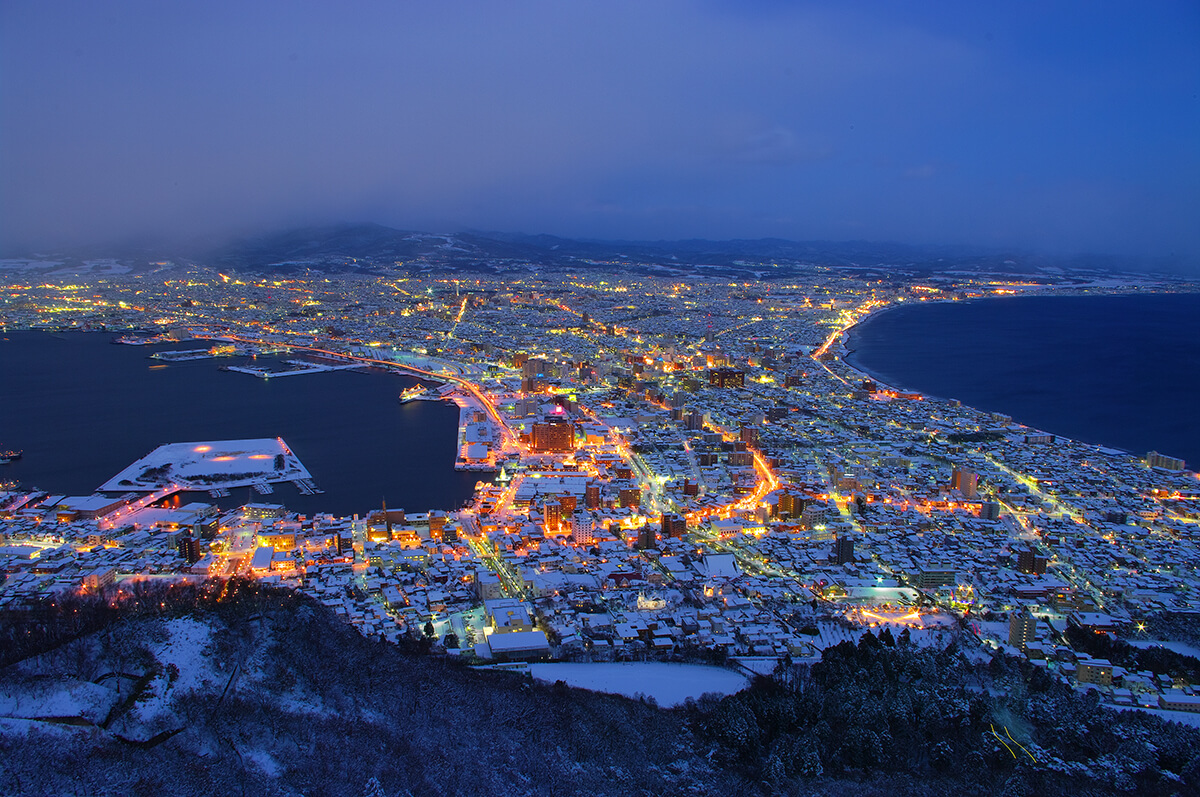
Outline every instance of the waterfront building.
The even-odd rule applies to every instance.
[[[1184,460],[1160,454],[1154,451],[1150,451],[1146,456],[1145,461],[1148,466],[1154,468],[1160,468],[1171,471],[1182,471],[1186,464]]]

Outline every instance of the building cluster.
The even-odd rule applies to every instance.
[[[1062,288],[960,275],[912,281],[870,269],[813,268],[804,281],[743,283],[590,273],[461,279],[396,268],[387,278],[234,279],[199,270],[164,281],[149,275],[97,279],[87,285],[8,285],[0,316],[9,327],[150,328],[157,336],[216,338],[218,346],[275,346],[396,366],[444,383],[431,395],[461,406],[458,467],[493,471],[463,511],[384,509],[349,518],[295,516],[280,507],[253,504],[227,513],[203,504],[141,509],[104,533],[99,521],[126,504],[124,496],[66,498],[9,491],[0,502],[0,605],[15,607],[58,589],[99,589],[115,580],[164,576],[264,578],[309,592],[370,634],[431,636],[448,649],[494,659],[548,657],[599,659],[652,655],[805,656],[820,649],[829,623],[941,634],[961,628],[987,644],[1010,647],[1079,683],[1104,687],[1115,702],[1154,698],[1187,704],[1192,686],[1162,683],[1077,656],[1062,636],[1069,624],[1127,635],[1151,612],[1200,612],[1195,568],[1200,561],[1200,481],[1180,460],[1153,451],[1141,458],[1023,427],[1008,417],[880,385],[845,362],[845,331],[867,314],[897,303]]]

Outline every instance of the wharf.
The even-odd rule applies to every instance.
[[[207,359],[217,356],[208,349],[198,349],[196,350],[168,351],[158,352],[148,356],[152,359],[174,362]]]
[[[459,407],[459,417],[455,469],[459,471],[482,471],[495,472],[497,468],[492,448],[495,443],[495,430],[490,419],[474,397],[464,393],[442,389],[443,398],[448,398]],[[476,444],[487,445],[488,455],[486,459],[471,459],[466,456],[471,446]]]
[[[225,370],[243,373],[262,378],[276,378],[334,371],[358,369],[362,367],[359,363],[340,365],[320,365],[298,361],[286,361],[290,364],[302,364],[304,367],[283,371],[273,371],[266,368],[261,368],[245,366],[228,366]]]

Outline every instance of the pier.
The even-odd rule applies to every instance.
[[[362,367],[359,363],[340,365],[325,365],[309,363],[303,361],[289,360],[287,364],[302,366],[294,369],[282,371],[274,371],[264,368],[245,366],[228,366],[224,370],[247,374],[261,378],[275,378],[344,370],[352,370]]]

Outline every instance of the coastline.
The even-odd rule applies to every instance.
[[[915,392],[938,400],[959,400],[930,394],[917,389],[899,385],[851,360],[857,349],[850,346],[851,339],[858,330],[869,322],[901,309],[916,306],[942,304],[952,304],[977,301],[981,299],[996,299],[1013,298],[997,296],[998,297],[981,297],[963,300],[945,299],[929,299],[913,303],[897,301],[871,311],[852,325],[841,331],[834,349],[838,361],[859,377],[873,381],[879,386],[897,392]]]
[[[983,408],[983,402],[944,395],[946,391],[931,391],[904,385],[900,379],[875,372],[857,357],[862,347],[855,339],[869,323],[901,308],[940,304],[991,304],[992,300],[1011,299],[1084,299],[1143,298],[1153,296],[1200,296],[1200,290],[1165,290],[1160,288],[1155,290],[1057,291],[1050,290],[1012,295],[980,296],[963,299],[930,299],[920,302],[894,302],[869,313],[841,332],[836,343],[832,348],[838,362],[855,377],[874,381],[881,389],[899,392],[916,393],[933,400],[956,402],[980,412],[993,412],[1009,416],[1014,424],[1051,434],[1062,440],[1114,451],[1118,451],[1140,458],[1146,453],[1140,449],[1132,450],[1129,445],[1107,441],[1107,429],[1088,435],[1093,440],[1088,440],[1076,430],[1072,435],[1055,431],[1055,423],[1029,423],[1021,419],[1028,416],[1028,410],[998,406],[994,408]],[[1146,443],[1142,448],[1162,450],[1162,446]]]

